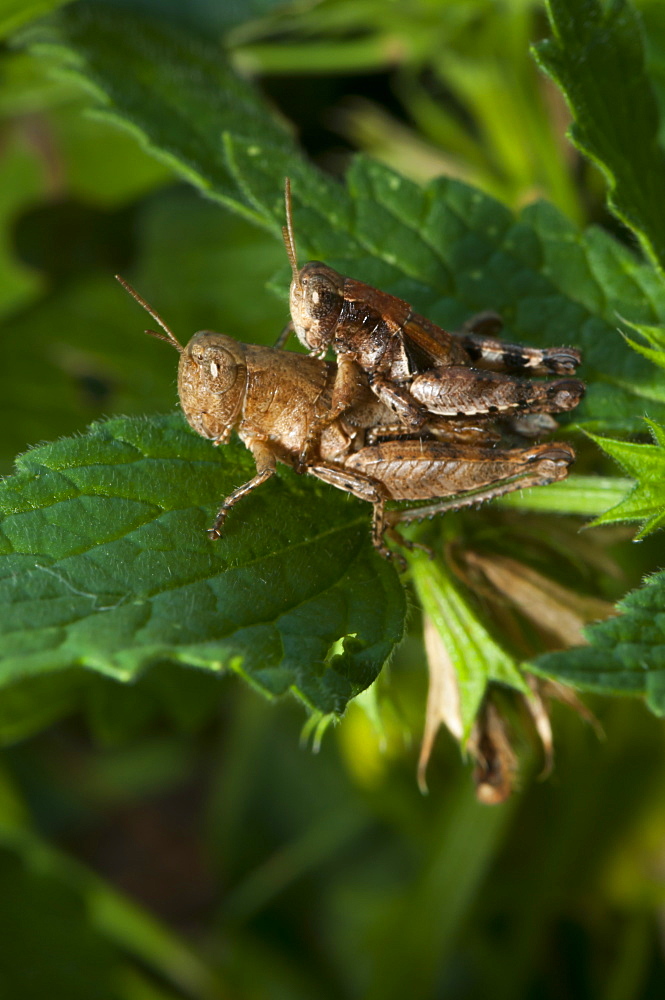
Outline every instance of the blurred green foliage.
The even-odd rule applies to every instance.
[[[602,743],[572,712],[555,709],[556,769],[550,782],[533,784],[542,762],[524,720],[508,705],[523,760],[523,791],[493,810],[477,804],[457,747],[444,737],[430,765],[430,797],[417,792],[415,769],[425,690],[424,654],[414,610],[411,631],[378,686],[327,733],[316,756],[296,745],[303,714],[291,703],[267,704],[232,680],[160,662],[128,687],[79,668],[21,679],[0,700],[0,733],[4,743],[0,787],[0,994],[18,998],[297,998],[414,997],[656,1000],[665,988],[662,934],[665,759],[661,724],[633,702],[593,704],[607,736]],[[208,327],[269,344],[286,319],[284,256],[277,240],[280,195],[256,172],[238,196],[233,175],[214,162],[216,193],[240,204],[241,219],[175,181],[171,164],[85,108],[91,104],[68,74],[50,75],[51,59],[7,46],[0,61],[0,318],[3,336],[1,453],[6,473],[16,452],[43,440],[81,431],[93,418],[170,411],[176,399],[172,353],[141,335],[142,318],[110,276],[126,272],[181,337]],[[317,161],[339,171],[353,144],[418,181],[442,172],[472,183],[515,209],[543,195],[577,223],[606,222],[602,182],[562,138],[567,116],[561,95],[535,67],[528,45],[548,33],[543,8],[530,0],[333,0],[304,4],[97,0],[122,40],[125,12],[177,25],[184,54],[196,56],[199,36],[221,43],[236,69],[256,75],[267,96],[293,120]],[[577,522],[506,507],[457,521],[451,564],[463,570],[464,552],[517,556],[574,591],[614,601],[664,562],[662,535],[633,548],[628,530],[608,527],[579,536]],[[604,314],[592,398],[602,419],[661,415],[661,375],[611,338],[615,310],[640,324],[662,320],[661,287],[622,248],[591,231],[591,278],[562,249],[553,262],[573,303],[583,276],[597,297],[582,294],[574,317]],[[344,231],[325,235],[319,251],[339,264],[361,258],[366,240],[387,215],[370,207],[389,171],[355,164],[356,196],[370,181],[355,245]],[[521,660],[540,651],[543,638],[481,589],[482,614]],[[665,105],[665,16],[657,0],[641,0],[650,77],[661,108]],[[367,277],[408,296],[427,295],[420,256],[415,276],[367,258]],[[299,251],[314,250],[320,220],[307,203],[316,184],[303,166]],[[8,32],[56,4],[0,2],[0,31]],[[172,101],[178,87],[198,87],[194,75],[170,82],[146,64],[144,85],[152,100]],[[205,109],[191,104],[191,174],[212,163],[194,128]],[[550,236],[575,231],[545,207],[526,212]],[[455,295],[438,290],[426,304],[456,322]],[[662,615],[659,592],[640,620],[646,642]],[[580,445],[582,473],[616,471]],[[289,156],[290,133],[276,124],[268,140]],[[239,163],[243,146],[232,133],[225,148]],[[637,376],[651,381],[635,402]]]

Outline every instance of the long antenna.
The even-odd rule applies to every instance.
[[[298,280],[299,269],[298,269],[296,249],[293,228],[291,190],[290,180],[287,176],[285,179],[285,198],[286,220],[286,226],[282,227],[283,240],[291,266],[294,280]]]
[[[159,339],[171,344],[182,354],[184,349],[167,325],[160,316],[143,298],[126,280],[119,275],[115,275],[116,279],[124,288],[138,303],[158,324],[165,332],[166,336],[155,331],[146,329],[145,333]]]

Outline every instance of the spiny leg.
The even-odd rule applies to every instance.
[[[251,441],[248,446],[256,462],[257,472],[255,476],[247,482],[234,490],[224,501],[219,510],[213,525],[208,531],[209,538],[216,541],[221,535],[221,530],[230,509],[241,499],[263,483],[275,473],[276,463],[275,457],[271,450],[264,443],[257,441]]]
[[[516,460],[514,476],[506,477],[476,489],[439,499],[432,503],[421,506],[385,512],[385,521],[388,526],[429,518],[438,514],[474,506],[514,491],[549,484],[566,478],[569,467],[575,456],[573,449],[565,444],[540,445],[530,451],[523,452],[524,461],[521,470]]]
[[[387,559],[395,558],[403,565],[403,560],[400,556],[396,556],[385,544],[384,540],[385,524],[384,517],[385,497],[380,483],[360,472],[347,470],[340,466],[326,463],[319,463],[308,467],[307,471],[323,481],[352,494],[360,499],[370,502],[373,506],[373,514],[371,535],[373,545],[382,556]]]
[[[385,502],[382,497],[373,503],[373,511],[371,533],[372,544],[384,558],[390,558],[391,554],[384,542],[384,536],[386,528],[385,519]]]
[[[424,506],[412,507],[385,515],[389,524],[421,519],[443,511],[474,505],[519,488],[545,484],[564,478],[574,457],[574,450],[567,444],[540,445],[529,448],[500,449],[446,444],[435,441],[399,440],[363,448],[345,458],[345,472],[362,474],[381,484],[383,496],[396,501],[431,501]]]
[[[431,517],[437,514],[474,506],[516,490],[548,484],[565,478],[575,455],[574,450],[566,443],[535,446],[527,449],[498,449],[448,446],[433,442],[420,443],[409,441],[403,443],[395,442],[382,446],[367,448],[346,459],[364,470],[372,470],[384,489],[393,499],[432,498],[433,502],[423,506],[387,511],[375,502],[373,529],[373,542],[382,554],[386,554],[385,538],[408,548],[421,547],[431,556],[431,552],[427,547],[409,542],[395,531],[395,525]]]
[[[388,516],[385,510],[385,500],[380,500],[373,505],[373,512],[371,534],[372,544],[383,558],[396,562],[402,571],[407,570],[407,562],[401,554],[390,549],[385,543],[385,539],[389,539],[393,544],[411,551],[417,549],[424,552],[430,558],[434,558],[434,553],[431,548],[422,544],[405,538],[389,523]]]

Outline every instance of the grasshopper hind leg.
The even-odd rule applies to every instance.
[[[387,527],[393,527],[397,524],[430,518],[438,514],[474,506],[518,490],[547,485],[566,478],[570,464],[574,461],[575,455],[574,451],[570,446],[563,443],[555,443],[550,445],[540,445],[523,452],[521,456],[523,467],[515,470],[515,475],[501,479],[477,489],[451,496],[443,497],[425,505],[386,512],[384,520]]]
[[[394,559],[400,564],[401,568],[405,568],[405,563],[402,557],[392,552],[385,543],[385,536],[391,537],[397,533],[386,523],[385,501],[386,497],[380,483],[360,472],[346,469],[331,463],[318,463],[309,467],[307,471],[323,481],[372,504],[373,510],[371,536],[373,545],[382,557],[389,560]]]
[[[471,362],[475,365],[499,372],[517,373],[521,372],[537,375],[572,375],[581,362],[581,355],[576,349],[565,347],[537,348],[501,341],[498,337],[503,325],[501,317],[496,313],[488,311],[471,317],[456,336],[460,338]]]

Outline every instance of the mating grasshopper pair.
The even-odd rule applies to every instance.
[[[575,456],[572,448],[564,443],[525,445],[526,439],[557,425],[548,414],[572,409],[581,399],[584,384],[570,377],[551,382],[535,381],[511,373],[569,374],[580,362],[578,353],[567,348],[536,349],[503,343],[484,332],[496,319],[486,316],[460,334],[450,334],[414,313],[406,302],[341,275],[316,261],[298,270],[287,181],[285,243],[293,271],[290,298],[292,321],[296,334],[315,358],[243,343],[215,332],[198,332],[184,348],[163,321],[125,281],[119,280],[165,331],[147,331],[173,345],[180,354],[178,389],[182,410],[193,429],[218,444],[227,442],[234,428],[255,459],[257,474],[226,498],[208,534],[217,539],[229,510],[244,496],[272,476],[279,460],[373,504],[372,542],[382,555],[390,556],[384,537],[395,537],[394,525],[479,503],[517,489],[562,480]],[[431,501],[423,506],[385,511],[387,500]],[[337,353],[337,365],[322,359],[329,346]],[[507,433],[510,446],[501,446]]]
[[[282,232],[293,275],[290,290],[291,323],[301,343],[313,354],[323,357],[330,348],[337,356],[338,369],[330,411],[324,420],[331,421],[352,407],[360,371],[364,373],[374,394],[394,413],[396,434],[432,426],[433,417],[455,418],[508,416],[561,412],[572,409],[580,401],[585,387],[577,378],[538,383],[512,373],[541,375],[572,374],[581,361],[579,353],[569,348],[538,349],[501,342],[485,332],[500,329],[501,319],[493,312],[477,316],[463,334],[450,334],[415,312],[407,302],[343,275],[315,260],[298,269],[292,218],[290,184],[287,178],[285,192],[287,223]]]

